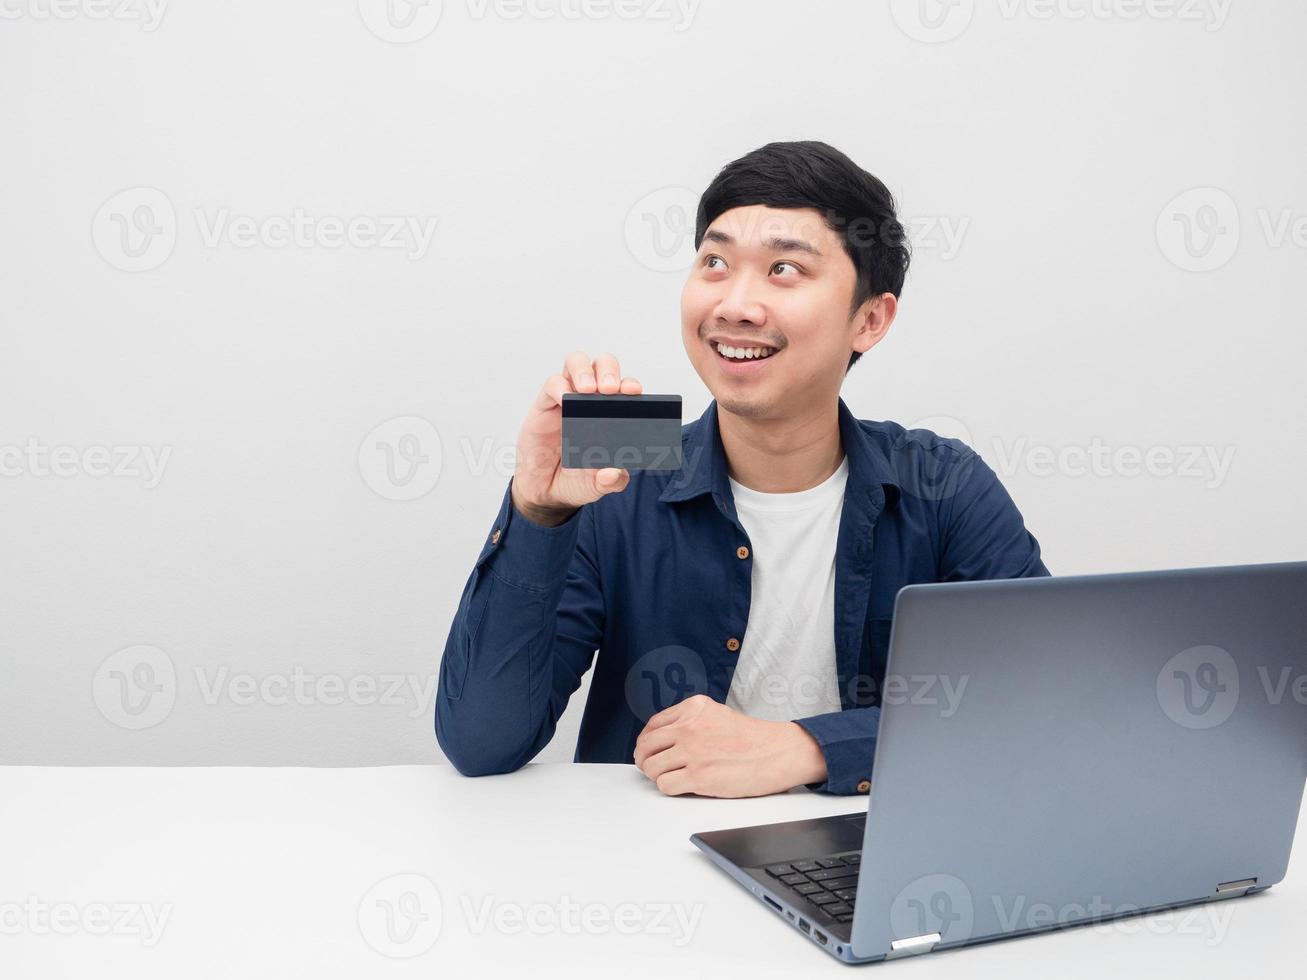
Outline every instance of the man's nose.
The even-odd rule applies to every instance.
[[[754,276],[746,273],[734,275],[725,285],[724,289],[714,310],[714,317],[719,321],[734,323],[749,323],[759,326],[764,325],[766,318],[765,308],[759,297],[761,285]]]

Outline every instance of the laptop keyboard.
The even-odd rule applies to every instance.
[[[841,923],[849,923],[852,919],[861,855],[859,851],[845,854],[813,858],[765,867],[766,874],[787,886],[808,904]]]

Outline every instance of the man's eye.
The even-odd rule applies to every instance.
[[[704,260],[705,267],[710,268],[715,268],[712,264],[714,262],[719,262],[723,264],[719,267],[724,267],[724,260],[722,260],[720,256],[714,255],[709,255]]]
[[[786,266],[794,270],[795,273],[799,272],[798,266],[791,262],[782,260],[775,263],[772,268],[773,272],[782,266]]]

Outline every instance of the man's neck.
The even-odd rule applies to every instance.
[[[836,472],[844,457],[839,427],[838,403],[827,406],[820,411],[782,420],[755,420],[722,411],[719,404],[718,423],[730,478],[750,489],[770,493],[798,492],[819,485]]]

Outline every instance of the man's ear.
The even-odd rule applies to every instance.
[[[864,353],[883,339],[894,319],[897,311],[897,299],[892,293],[886,292],[866,299],[854,315],[852,322],[857,328],[852,340],[852,349],[859,353]]]

